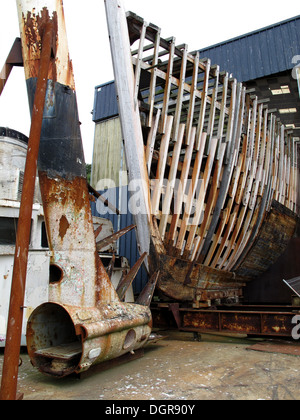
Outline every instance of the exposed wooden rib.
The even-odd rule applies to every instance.
[[[239,142],[235,137],[236,132],[239,132],[239,117],[243,110],[243,100],[240,107],[240,97],[243,98],[241,85],[238,86],[238,101],[236,101],[237,92],[236,94],[237,85],[235,80],[232,85],[230,114],[228,126],[230,127],[230,136],[228,135],[226,139],[228,144],[227,148],[230,150],[229,159],[224,165],[222,178],[214,211],[214,215],[211,222],[204,242],[199,245],[199,250],[197,250],[197,262],[202,263],[208,251],[216,229],[226,198],[229,189],[231,177],[233,170],[233,166],[237,145]]]
[[[166,125],[166,131],[162,139],[159,158],[158,166],[157,171],[154,191],[152,201],[152,214],[154,215],[158,213],[164,177],[167,159],[169,145],[171,134],[174,117],[168,115]]]
[[[135,106],[137,106],[137,102],[139,89],[140,80],[141,68],[141,64],[143,57],[143,53],[145,38],[146,32],[148,25],[149,24],[144,21],[142,28],[139,46],[138,52],[137,63],[135,71],[135,90],[134,94]]]
[[[190,138],[193,124],[195,105],[196,95],[198,76],[199,68],[199,53],[197,53],[195,58],[194,65],[193,76],[191,88],[190,100],[188,113],[186,131],[186,143],[188,146],[190,142]]]
[[[187,225],[190,224],[189,218],[190,219],[193,202],[195,195],[197,187],[202,180],[199,180],[199,178],[202,162],[205,144],[204,141],[200,146],[199,150],[197,153],[196,158],[194,164],[192,179],[190,183],[188,197],[184,212],[184,213],[180,230],[179,235],[176,246],[177,250],[181,250],[185,239],[185,235],[187,230]]]
[[[204,121],[207,102],[208,92],[209,77],[211,64],[210,60],[207,60],[205,74],[203,91],[202,91],[200,115],[199,118],[197,131],[196,138],[196,149],[198,150],[200,146],[200,143],[202,139],[202,135],[204,127]]]
[[[146,162],[148,170],[148,174],[150,177],[151,166],[153,157],[155,142],[157,134],[160,118],[161,114],[161,110],[158,110],[156,115],[154,124],[151,127],[148,137],[146,152]]]
[[[151,71],[151,77],[150,90],[149,94],[148,103],[150,106],[149,116],[148,121],[148,127],[152,127],[153,125],[153,117],[155,98],[156,83],[157,77],[157,69],[156,67],[158,63],[158,58],[160,43],[160,32],[161,34],[160,28],[157,32],[155,40],[154,49],[154,53],[152,61],[152,65],[153,67]],[[157,128],[155,131],[155,136],[156,134]],[[155,124],[156,126],[156,121]]]
[[[170,44],[170,49],[168,67],[166,77],[166,84],[163,103],[162,116],[160,131],[161,133],[165,133],[166,131],[167,118],[168,114],[169,100],[171,88],[172,76],[174,62],[175,42],[175,38],[172,38],[172,40]]]
[[[180,183],[177,194],[177,197],[175,201],[175,209],[171,224],[169,233],[168,238],[168,243],[172,246],[174,242],[176,235],[179,220],[182,209],[183,202],[183,198],[186,187],[188,177],[192,158],[195,139],[196,134],[196,130],[194,127],[192,130],[191,140],[186,152],[185,158],[181,174]],[[203,136],[203,142],[207,141],[206,140],[206,135]]]
[[[187,59],[188,51],[188,47],[186,44],[183,49],[183,54],[181,67],[180,82],[177,99],[176,109],[175,113],[174,124],[173,133],[172,137],[174,141],[177,141],[180,122],[182,110],[183,99],[184,93],[184,88],[186,75]]]
[[[202,212],[204,205],[204,201],[206,192],[210,177],[214,161],[218,142],[218,138],[211,138],[211,145],[208,158],[206,164],[203,180],[202,179],[199,196],[197,202],[194,219],[191,223],[191,227],[188,239],[186,246],[186,255],[191,251],[193,242],[195,237],[197,228],[199,224]],[[195,253],[197,250],[195,248]]]
[[[159,230],[161,235],[162,241],[164,240],[168,219],[170,213],[170,209],[171,203],[173,197],[179,160],[184,136],[185,126],[186,125],[182,124],[179,129],[178,138],[175,144],[172,157],[172,161],[167,187],[162,209],[162,215],[159,227]]]

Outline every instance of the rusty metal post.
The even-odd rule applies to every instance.
[[[5,352],[0,396],[0,400],[15,400],[17,396],[17,390],[18,372],[24,303],[27,266],[30,237],[32,209],[35,187],[40,138],[41,133],[49,67],[51,58],[53,24],[50,22],[46,25],[43,38],[41,60],[34,105],[32,113],[32,120],[28,146],[28,151],[24,176],[24,180],[16,242],[13,274],[11,290],[10,307],[8,321]]]

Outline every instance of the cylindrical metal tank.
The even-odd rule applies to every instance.
[[[0,171],[1,175],[0,182],[0,200],[6,200],[19,202],[21,198],[25,165],[27,152],[28,138],[23,134],[17,131],[4,127],[0,127]],[[40,198],[38,182],[36,184],[35,203],[41,203],[41,198]]]

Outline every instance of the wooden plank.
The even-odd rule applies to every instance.
[[[204,205],[204,201],[206,193],[207,188],[212,170],[215,157],[216,149],[217,149],[218,139],[215,137],[211,139],[211,143],[209,155],[206,164],[203,179],[201,183],[200,192],[198,197],[195,211],[195,215],[191,224],[191,227],[186,246],[186,251],[190,253],[192,246],[196,233],[200,220],[202,212]]]
[[[148,25],[148,23],[144,21],[141,32],[137,60],[137,64],[135,70],[135,87],[134,98],[135,106],[137,106],[138,102],[138,97],[140,81],[141,69],[141,65],[143,58],[143,53],[145,38],[146,32]]]
[[[206,235],[205,241],[201,243],[200,247],[197,251],[197,261],[202,261],[207,253],[211,244],[226,198],[230,184],[232,174],[234,167],[233,163],[239,146],[239,140],[237,141],[236,136],[240,133],[242,122],[242,117],[244,109],[244,92],[241,84],[237,84],[236,80],[234,80],[231,88],[231,107],[230,105],[231,112],[227,129],[231,133],[227,135],[226,140],[228,140],[228,148],[231,153],[228,153],[229,159],[224,165],[222,179],[218,192],[218,196],[216,202],[213,217]]]
[[[208,134],[208,138],[211,139],[213,138],[214,129],[214,125],[216,113],[216,105],[219,87],[219,66],[216,66],[215,74],[214,85],[212,96],[212,102],[210,106],[210,109],[209,118],[207,130]],[[210,146],[211,142],[209,141],[206,145],[205,154],[208,155],[210,150]]]
[[[165,81],[167,80],[167,75],[165,72],[158,68],[156,68],[156,76]],[[180,85],[180,80],[177,78],[173,76],[170,77],[171,84],[175,87],[179,87]],[[144,70],[151,72],[153,70],[153,66],[150,65],[144,62],[141,63],[141,68]],[[197,90],[196,93],[196,98],[201,100],[203,97],[203,91]],[[184,83],[184,90],[189,93],[191,92],[191,87],[188,83]],[[212,99],[208,96],[208,92],[207,91],[206,102],[211,105]],[[132,64],[135,66],[137,62],[137,58],[133,57],[132,58]],[[217,100],[216,107],[217,109],[221,109],[221,105]],[[229,116],[229,111],[227,107],[225,109],[225,114]],[[173,100],[173,104],[176,104],[176,100],[177,99]],[[199,67],[201,68],[201,60],[199,63]],[[170,99],[168,105],[171,103]],[[186,100],[190,98],[188,97]],[[205,113],[204,116],[205,118]]]
[[[189,221],[191,213],[193,201],[195,196],[196,190],[199,184],[199,177],[202,163],[205,145],[205,142],[202,142],[198,151],[195,159],[192,177],[189,189],[187,202],[185,208],[181,226],[179,233],[179,235],[176,246],[177,249],[180,250],[182,249],[183,243],[187,229],[187,225],[190,223]],[[200,181],[203,185],[202,179]]]
[[[183,123],[179,128],[178,137],[174,147],[172,158],[172,162],[170,170],[166,192],[162,208],[162,215],[159,227],[159,229],[161,236],[163,242],[164,240],[165,234],[168,221],[168,218],[170,214],[170,208],[172,200],[174,194],[174,190],[178,168],[178,165],[184,136],[185,126]]]
[[[199,240],[194,248],[194,252],[191,259],[195,258],[196,251],[201,251],[203,242],[201,242],[207,231],[210,220],[211,222],[213,208],[215,207],[217,198],[217,194],[221,172],[223,167],[223,163],[224,155],[226,148],[227,144],[222,142],[224,128],[225,112],[225,108],[227,100],[228,86],[228,73],[226,73],[223,80],[222,105],[219,122],[217,135],[218,141],[216,157],[216,162],[213,175],[212,176],[212,183],[208,200],[206,204],[203,222],[201,224],[199,234]]]
[[[155,40],[154,49],[154,54],[152,59],[152,63],[153,67],[151,71],[151,78],[149,95],[148,99],[148,103],[150,106],[148,122],[148,127],[152,127],[153,125],[153,115],[154,111],[155,95],[156,88],[157,72],[158,57],[160,44],[160,37],[161,31],[162,30],[158,29]]]
[[[150,248],[150,222],[151,212],[150,193],[149,195],[150,187],[146,164],[142,129],[140,119],[139,109],[136,109],[134,105],[134,77],[126,14],[123,3],[122,2],[106,1],[105,5],[110,43],[119,108],[122,131],[125,147],[126,159],[128,167],[129,181],[140,181],[139,207],[134,214],[135,222],[137,226],[137,240],[140,253],[149,252]],[[148,261],[145,266],[148,268]]]
[[[148,175],[150,176],[152,162],[155,145],[156,138],[160,119],[161,114],[161,110],[158,110],[156,115],[154,124],[152,126],[148,136],[146,151],[146,162],[148,170]]]
[[[244,207],[239,216],[238,225],[240,229],[236,229],[234,233],[235,240],[238,238],[232,253],[228,260],[226,269],[229,270],[233,267],[243,250],[246,239],[247,232],[254,210],[254,204],[250,206],[251,191],[254,190],[253,200],[255,204],[259,183],[254,184],[254,180],[257,170],[258,155],[261,141],[261,128],[262,120],[261,116],[262,110],[262,106],[258,111],[257,104],[257,100],[254,100],[253,107],[250,138],[250,146],[248,149],[248,156],[251,156],[251,161],[248,165],[249,169],[251,168],[249,175],[248,175],[242,203]]]
[[[80,355],[82,351],[82,346],[80,342],[73,342],[75,343],[64,344],[52,347],[39,350],[35,352],[35,355],[52,359],[54,358],[57,359],[67,361],[71,360]]]
[[[199,53],[198,51],[195,57],[193,73],[193,77],[191,85],[191,91],[190,98],[189,107],[186,126],[186,144],[189,145],[192,128],[193,124],[195,105],[197,86],[198,77],[199,69]]]
[[[181,64],[180,83],[176,100],[176,108],[174,121],[174,125],[172,137],[174,141],[177,141],[179,128],[181,119],[182,108],[183,102],[184,90],[187,64],[188,46],[184,44],[182,62]]]
[[[244,248],[240,258],[241,263],[247,255],[258,235],[267,210],[270,205],[270,200],[272,200],[272,191],[271,187],[272,183],[272,169],[274,161],[275,143],[275,136],[274,138],[275,130],[275,123],[276,117],[273,115],[271,115],[269,128],[270,138],[269,143],[271,147],[270,147],[266,157],[269,165],[268,171],[268,175],[263,195],[259,205],[258,212],[255,225],[254,225],[249,239],[247,244]],[[239,262],[237,264],[239,267]]]
[[[175,38],[172,38],[171,42],[170,43],[170,51],[169,56],[168,67],[166,77],[166,84],[165,88],[163,104],[162,113],[162,118],[161,122],[160,131],[163,135],[166,131],[166,127],[168,114],[169,100],[172,82],[172,77],[174,61],[175,43]]]
[[[204,128],[204,121],[205,115],[208,96],[208,92],[209,78],[210,72],[211,62],[208,58],[206,65],[205,76],[204,81],[204,85],[201,98],[201,105],[196,136],[196,144],[195,146],[197,150],[199,149],[201,141],[202,141],[202,136]]]

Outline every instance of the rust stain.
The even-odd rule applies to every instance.
[[[65,20],[63,11],[60,7],[51,17],[48,10],[45,6],[39,14],[28,11],[26,15],[22,14],[22,34],[21,32],[26,79],[33,78],[37,78],[39,70],[39,62],[41,57],[42,39],[47,22],[52,21],[53,25],[52,56],[48,75],[48,79],[55,82],[59,82],[68,86],[75,91],[75,86],[73,69],[73,65],[71,60],[69,54],[65,55],[62,59],[62,52],[67,51],[67,42],[65,30]]]
[[[65,215],[63,215],[60,220],[59,235],[61,238],[63,240],[66,234],[68,229],[69,229],[70,225]]]

